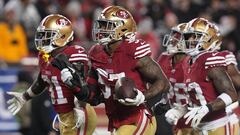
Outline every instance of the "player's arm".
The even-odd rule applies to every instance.
[[[205,116],[210,112],[221,110],[226,108],[225,107],[231,104],[237,100],[237,94],[235,89],[226,71],[226,70],[221,67],[216,67],[208,70],[208,78],[213,81],[213,82],[215,89],[219,95],[215,100],[210,102],[206,105],[204,105],[197,107],[192,107],[187,109],[189,110],[184,116],[185,120],[186,118],[185,124],[188,124],[191,120],[191,126],[193,127],[197,127],[204,116]]]
[[[231,64],[227,66],[227,72],[229,75],[233,83],[234,87],[235,87],[237,92],[239,93],[240,91],[240,73],[236,65],[232,64]]]
[[[208,73],[208,77],[213,81],[215,88],[220,95],[219,95],[217,99],[209,103],[212,109],[212,111],[216,111],[224,108],[234,102],[237,101],[238,97],[235,89],[233,86],[232,82],[228,74],[225,69],[224,69],[220,67],[218,67],[210,69]]]
[[[144,93],[145,98],[148,99],[158,94],[159,93],[166,92],[169,90],[170,86],[170,84],[168,80],[163,72],[161,68],[151,57],[147,56],[144,57],[138,60],[137,64],[137,68],[140,73],[142,78],[151,84],[150,86]]]
[[[88,74],[87,81],[89,92],[88,98],[86,102],[87,102],[92,105],[95,106],[101,103],[103,103],[104,99],[103,95],[99,87],[97,80],[98,80],[98,76],[95,70],[94,69],[90,69]]]
[[[6,93],[10,95],[14,97],[7,101],[7,102],[9,105],[8,109],[9,109],[12,114],[15,115],[22,107],[25,103],[26,102],[36,96],[43,92],[45,89],[47,84],[45,83],[41,77],[41,76],[40,72],[38,76],[34,81],[33,84],[24,92],[23,93],[13,92],[7,92],[9,93]]]

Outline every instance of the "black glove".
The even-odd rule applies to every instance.
[[[68,60],[67,56],[63,54],[58,54],[60,55],[57,55],[53,61],[51,63],[52,65],[60,70],[63,70],[65,68],[70,68],[67,66],[71,66],[71,64]]]
[[[69,61],[67,56],[63,54],[60,54],[55,57],[55,58],[51,63],[52,65],[62,71],[63,69],[68,68],[71,73],[73,77],[74,78],[66,82],[63,83],[65,83],[69,86],[68,87],[72,88],[79,87],[82,89],[86,89],[86,82],[84,80],[84,72],[83,74],[84,70],[83,63],[82,63],[75,65],[71,64]],[[77,69],[82,69],[81,71],[75,70]],[[77,66],[79,67],[76,67]]]

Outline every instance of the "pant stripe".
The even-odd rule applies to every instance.
[[[137,128],[134,133],[133,135],[142,135],[148,123],[148,119],[145,113],[143,112],[142,111],[140,121],[138,123]]]
[[[232,127],[230,123],[228,121],[229,130],[229,134],[232,135],[233,135],[232,131]]]
[[[229,128],[229,124],[227,124],[223,127],[225,127],[225,135],[230,135],[229,130],[230,132]]]

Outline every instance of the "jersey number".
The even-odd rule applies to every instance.
[[[62,88],[59,84],[58,79],[57,81],[57,76],[51,76],[51,78],[49,78],[45,75],[42,75],[42,79],[47,82],[48,82],[49,86],[50,84],[49,89],[50,94],[51,92],[51,100],[53,104],[65,104],[67,103],[67,99],[64,97],[63,93]]]

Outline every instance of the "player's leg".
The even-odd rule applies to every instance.
[[[191,128],[184,128],[180,129],[176,129],[174,132],[175,135],[195,135],[194,132],[195,131]]]
[[[154,117],[152,117],[149,123],[146,128],[146,130],[145,130],[143,135],[155,135],[157,128],[156,118]]]
[[[97,123],[97,116],[95,111],[93,107],[88,104],[86,104],[85,109],[85,119],[86,117],[85,125],[86,135],[92,135],[96,127]]]
[[[138,134],[149,135],[154,135],[156,131],[156,121],[155,117],[150,118],[149,119],[145,113],[142,118],[141,118],[139,123],[135,125],[124,125],[118,128],[115,133],[112,134],[117,135],[134,135]]]
[[[218,128],[214,130],[208,131],[208,135],[238,135],[239,129],[239,125],[238,123],[230,125],[232,124],[229,123],[224,126]]]
[[[76,128],[72,129],[75,125],[76,123],[74,115],[74,113],[72,110],[71,112],[65,113],[63,113],[59,114],[59,119],[60,117],[59,124],[60,134],[63,135],[77,135],[78,132],[80,132],[79,129]]]

